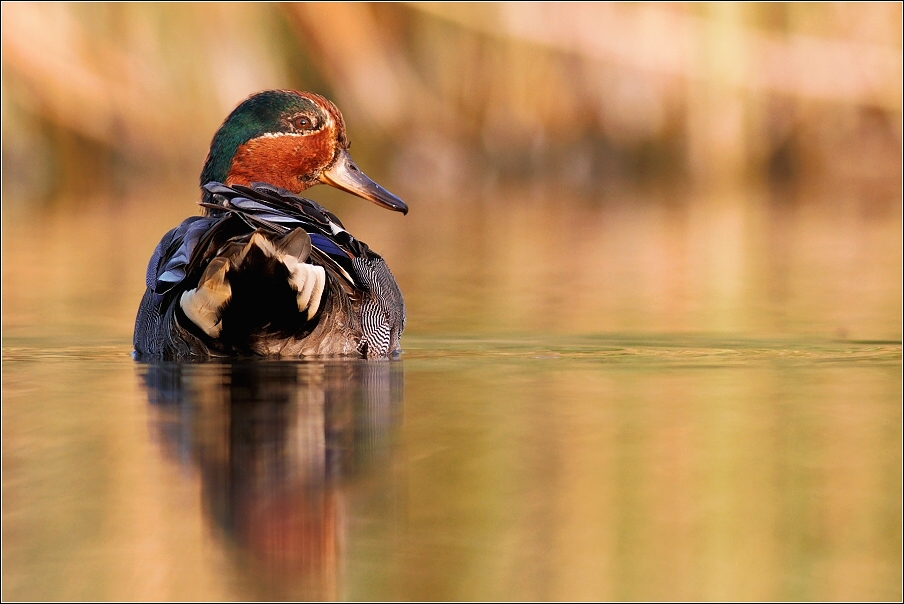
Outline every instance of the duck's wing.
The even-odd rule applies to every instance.
[[[146,286],[157,294],[165,294],[177,286],[184,280],[199,243],[210,238],[218,224],[223,222],[223,216],[215,216],[209,217],[195,216],[187,219],[164,236],[156,248],[148,264],[146,275]]]
[[[283,189],[264,183],[252,183],[251,187],[237,185],[230,187],[212,181],[203,187],[211,194],[214,203],[200,204],[214,213],[227,212],[237,216],[253,230],[261,229],[281,236],[297,228],[301,228],[310,235],[313,259],[335,275],[348,288],[359,290],[365,287],[355,270],[354,259],[373,255],[367,245],[350,235],[336,216],[315,202],[295,195]]]
[[[152,254],[146,270],[146,290],[137,315],[133,341],[136,351],[140,354],[160,355],[166,353],[203,354],[205,350],[189,351],[173,351],[172,322],[173,298],[184,288],[183,284],[190,273],[193,260],[197,257],[197,250],[204,247],[211,237],[219,231],[224,220],[222,216],[190,217],[164,235]]]
[[[264,183],[252,183],[251,187],[237,186],[228,187],[219,183],[211,183],[205,186],[215,204],[205,206],[215,211],[227,211],[235,213],[252,228],[266,228],[281,234],[295,228],[303,228],[311,238],[313,260],[332,273],[348,293],[361,300],[359,320],[363,331],[362,352],[367,356],[385,356],[400,351],[399,339],[405,323],[405,308],[403,298],[394,278],[384,260],[364,243],[346,231],[339,218],[315,202],[298,196],[286,190]]]

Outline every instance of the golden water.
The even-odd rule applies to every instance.
[[[3,599],[560,599],[901,599],[901,479],[901,208],[867,205],[855,195],[793,201],[740,194],[673,200],[648,194],[600,200],[564,199],[539,189],[417,208],[405,219],[353,201],[337,207],[348,228],[386,256],[406,296],[409,316],[402,360],[138,364],[129,357],[132,320],[143,289],[144,264],[161,234],[193,210],[176,196],[60,203],[39,210],[3,203]]]

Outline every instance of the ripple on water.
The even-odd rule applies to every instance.
[[[451,338],[445,339],[412,337],[404,342],[406,359],[470,358],[555,360],[561,359],[624,363],[684,365],[709,365],[744,364],[768,361],[782,361],[828,363],[835,362],[885,363],[901,364],[903,348],[899,342],[872,342],[813,340],[784,340],[696,338],[691,337],[677,338],[610,338],[478,339]]]
[[[743,364],[770,361],[832,363],[843,362],[900,364],[902,360],[901,342],[883,341],[780,340],[675,337],[639,337],[505,338],[500,339],[455,337],[441,338],[413,336],[404,339],[404,360],[468,359],[507,360],[556,360],[563,359],[623,363],[697,365]],[[87,345],[58,347],[3,346],[2,356],[3,362],[30,362],[56,360],[89,361],[110,361],[131,359],[132,347],[127,345]]]

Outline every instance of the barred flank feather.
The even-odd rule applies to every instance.
[[[368,294],[361,308],[361,319],[363,335],[362,349],[366,357],[370,358],[387,356],[400,352],[399,339],[405,323],[405,309],[401,293],[388,267],[381,257],[371,253],[368,257],[356,258],[353,262],[356,272],[360,276]]]

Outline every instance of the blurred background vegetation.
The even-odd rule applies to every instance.
[[[310,89],[333,99],[344,113],[356,159],[369,175],[407,201],[412,211],[405,219],[325,186],[305,193],[335,210],[350,230],[385,256],[406,295],[408,333],[677,333],[813,334],[847,339],[901,337],[902,8],[900,4],[73,4],[3,3],[2,29],[4,333],[61,339],[70,331],[128,341],[146,264],[161,235],[197,209],[198,176],[214,132],[235,105],[260,89]]]
[[[334,99],[346,116],[357,160],[394,186],[454,197],[513,181],[551,183],[593,195],[622,187],[707,186],[755,182],[869,189],[868,204],[899,199],[901,178],[902,10],[900,3],[858,4],[186,4],[4,3],[2,25],[3,192],[25,202],[40,202],[89,191],[111,194],[171,181],[194,182],[213,132],[232,108],[248,95],[267,87],[314,90]]]

